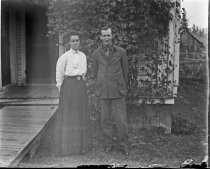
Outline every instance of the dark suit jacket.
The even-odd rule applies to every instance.
[[[124,97],[126,94],[126,86],[128,70],[128,63],[126,51],[122,48],[114,45],[111,52],[110,52],[109,56],[106,56],[106,55],[102,47],[103,46],[101,46],[93,52],[93,64],[94,76],[97,80],[96,81],[96,94],[101,98],[117,98]]]

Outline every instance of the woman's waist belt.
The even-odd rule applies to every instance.
[[[77,75],[75,76],[65,76],[65,78],[69,78],[73,79],[77,78],[75,79],[80,80],[82,79],[82,76],[81,75]]]

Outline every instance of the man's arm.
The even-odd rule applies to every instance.
[[[92,64],[93,68],[94,78],[97,78],[98,71],[98,67],[96,57],[95,51],[92,56]]]
[[[125,81],[127,82],[128,70],[128,60],[126,51],[124,49],[122,56],[121,63],[123,75]]]

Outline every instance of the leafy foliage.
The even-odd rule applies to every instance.
[[[50,1],[50,5],[48,9],[48,26],[52,29],[49,33],[53,34],[58,33],[64,34],[64,38],[70,31],[77,31],[81,33],[84,37],[87,44],[91,40],[93,40],[95,45],[89,52],[91,52],[99,45],[99,41],[100,27],[105,24],[109,24],[113,27],[113,31],[114,39],[115,43],[120,46],[126,48],[128,54],[132,54],[136,53],[139,49],[138,44],[141,43],[140,38],[149,34],[153,36],[159,37],[166,36],[168,28],[168,23],[172,16],[169,12],[170,9],[173,5],[173,3],[169,1],[147,0],[149,1],[135,0],[81,0],[77,1],[61,0],[54,0]],[[68,41],[64,40],[64,46]]]
[[[148,78],[143,82],[146,86],[148,91],[155,87],[152,83],[153,79],[161,78],[158,80],[163,81],[162,86],[159,84],[158,92],[152,95],[162,96],[166,94],[160,90],[161,86],[163,90],[168,83],[167,79],[164,73],[162,73],[162,77],[157,77],[158,67],[163,63],[159,58],[159,54],[153,52],[154,50],[158,51],[161,45],[159,42],[164,40],[168,33],[168,25],[173,16],[170,12],[170,10],[176,3],[166,0],[89,0],[51,0],[48,9],[48,25],[50,29],[49,34],[59,34],[63,36],[63,45],[67,47],[69,39],[68,34],[73,31],[79,32],[82,36],[82,49],[88,57],[89,71],[91,77],[92,70],[91,61],[91,54],[100,44],[100,40],[99,38],[101,26],[108,24],[112,27],[114,43],[126,49],[128,55],[129,69],[128,81],[127,85],[128,93],[127,100],[137,99],[138,82],[137,78],[139,73],[138,66],[141,59],[142,53],[147,53],[146,57],[141,61],[144,61],[149,72],[147,73]],[[163,51],[160,55],[164,55]]]

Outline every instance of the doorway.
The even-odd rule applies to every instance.
[[[37,5],[32,5],[29,7],[27,7],[26,12],[26,21],[25,19],[26,27],[26,82],[30,84],[55,84],[55,76],[56,64],[58,56],[58,48],[56,45],[57,41],[57,37],[48,37],[47,34],[48,30],[47,23],[47,17],[46,15],[47,9],[45,6]]]
[[[2,2],[1,11],[1,45],[1,64],[2,82],[2,86],[5,86],[11,83],[11,78],[10,61],[10,53],[9,36],[9,8],[6,4]]]

